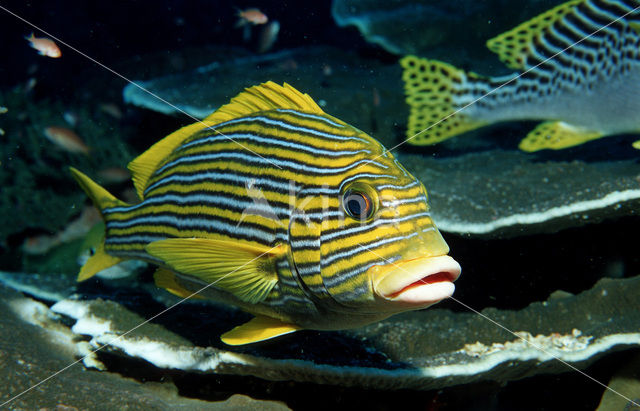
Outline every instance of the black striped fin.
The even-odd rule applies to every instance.
[[[413,55],[408,55],[401,59],[400,63],[404,70],[403,77],[406,97],[406,101],[410,107],[410,115],[407,127],[407,134],[408,142],[417,145],[428,145],[437,143],[459,134],[484,126],[485,122],[469,117],[456,102],[455,98],[463,93],[469,82],[476,82],[483,81],[483,77],[472,72],[466,72],[447,63],[435,60],[424,59]]]
[[[151,176],[162,164],[173,151],[190,137],[200,131],[230,120],[258,112],[279,109],[288,109],[317,114],[324,114],[321,109],[308,94],[303,94],[288,84],[282,86],[270,81],[259,85],[248,88],[202,121],[182,128],[171,134],[158,142],[138,157],[129,163],[128,167],[131,172],[135,188],[139,198],[143,200],[143,194]]]
[[[548,30],[565,16],[573,11],[574,6],[582,2],[584,0],[573,0],[549,10],[526,22],[521,24],[515,28],[487,41],[486,45],[489,49],[497,54],[502,62],[506,64],[509,68],[523,70],[526,60],[526,56],[530,54],[532,45],[534,44],[534,38],[542,32]]]
[[[487,41],[487,47],[498,55],[501,61],[513,69],[524,70],[537,64],[541,57],[550,57],[570,46],[573,50],[566,50],[574,58],[585,54],[581,48],[593,50],[599,48],[601,44],[607,45],[606,36],[611,35],[611,31],[619,32],[627,23],[637,31],[638,24],[636,11],[617,22],[613,23],[616,19],[620,18],[640,5],[638,1],[608,0],[572,0],[547,11],[507,32]],[[607,30],[600,30],[609,23]],[[529,61],[529,57],[533,57],[533,61]],[[579,47],[574,44],[580,42]]]

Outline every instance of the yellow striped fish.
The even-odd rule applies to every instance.
[[[423,308],[450,296],[461,267],[446,253],[450,250],[431,219],[425,187],[405,170],[381,144],[363,132],[323,112],[311,98],[289,86],[270,82],[247,89],[200,123],[191,124],[165,137],[128,165],[141,202],[132,205],[121,202],[76,169],[71,169],[75,178],[100,211],[105,221],[105,240],[79,272],[80,281],[124,259],[142,259],[161,266],[154,276],[157,285],[182,297],[207,287],[198,296],[233,304],[255,315],[254,319],[222,335],[223,342],[234,345],[256,342],[301,329],[334,330],[356,327],[386,318],[398,312]]]
[[[434,144],[464,132],[497,122],[519,120],[545,120],[521,141],[520,148],[525,151],[566,148],[609,135],[640,132],[640,0],[573,0],[552,9],[487,42],[487,46],[510,68],[522,72],[500,77],[487,77],[461,70],[443,62],[407,56],[401,60],[407,103],[411,106],[407,134],[410,143],[418,145]],[[633,146],[640,149],[640,140]]]

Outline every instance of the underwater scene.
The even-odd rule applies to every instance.
[[[640,410],[640,0],[340,0],[307,2],[206,0],[0,1],[0,255],[0,410],[395,409],[446,410]]]

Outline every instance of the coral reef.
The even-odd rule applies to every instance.
[[[151,323],[145,323],[144,318],[115,301],[62,299],[52,306],[50,316],[56,313],[72,319],[74,324],[70,331],[80,336],[88,336],[91,347],[106,345],[106,350],[124,358],[143,359],[159,367],[194,372],[251,375],[270,380],[290,380],[374,388],[407,388],[425,390],[482,381],[507,382],[542,373],[559,373],[571,371],[561,360],[577,368],[584,368],[608,353],[640,346],[640,320],[635,297],[640,291],[640,276],[615,280],[603,279],[591,289],[577,295],[555,293],[546,301],[533,303],[521,310],[500,310],[489,308],[482,311],[483,319],[474,313],[455,313],[445,309],[432,309],[397,315],[385,321],[358,329],[332,333],[300,332],[271,343],[231,350],[217,342],[217,335],[244,316],[230,308],[199,303],[180,304]],[[136,306],[153,306],[140,294]],[[133,300],[129,296],[126,303],[134,310]],[[83,350],[86,343],[81,341],[75,350]],[[503,328],[488,323],[487,318],[500,324]]]
[[[612,411],[621,410],[630,411],[640,409],[640,355],[636,354],[631,360],[622,367],[612,378],[608,386],[610,390],[606,390],[596,411]]]
[[[541,232],[555,232],[565,228],[600,222],[604,219],[613,219],[628,215],[635,215],[640,207],[640,164],[634,159],[601,159],[597,161],[573,160],[555,161],[517,151],[489,150],[449,157],[431,158],[423,155],[399,154],[399,160],[427,187],[436,223],[442,231],[455,233],[499,237],[529,235]]]
[[[86,342],[76,341],[77,335],[58,322],[45,305],[0,286],[0,309],[3,314],[0,318],[0,346],[4,347],[0,353],[0,361],[3,365],[0,370],[0,376],[5,382],[0,389],[0,406],[6,405],[11,409],[47,409],[66,410],[89,409],[103,410],[112,409],[145,410],[153,409],[210,410],[262,409],[269,410],[285,410],[290,409],[280,402],[255,400],[243,395],[228,395],[225,401],[210,402],[182,397],[171,381],[156,382],[150,381],[142,382],[123,377],[113,372],[88,373],[82,365],[73,365],[77,356],[85,356],[84,365],[92,368],[105,369]],[[30,388],[68,366],[64,371],[34,388]],[[29,389],[24,395],[14,397]]]

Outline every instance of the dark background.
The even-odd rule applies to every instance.
[[[108,66],[116,65],[138,55],[182,49],[186,47],[219,44],[243,46],[243,29],[235,27],[237,10],[257,7],[271,19],[280,21],[280,32],[273,50],[320,44],[327,44],[351,49],[362,48],[379,49],[365,43],[354,28],[338,28],[333,21],[330,11],[331,2],[326,0],[302,2],[264,1],[245,2],[224,0],[94,1],[13,1],[0,1],[0,5],[89,56]],[[83,71],[90,67],[101,70],[82,56],[59,44],[63,55],[62,59],[51,59],[45,64],[24,38],[33,31],[38,38],[45,35],[7,12],[0,9],[0,48],[3,56],[0,65],[0,87],[15,84],[29,79],[29,65],[38,64],[40,70],[60,78],[73,77],[75,71]],[[220,56],[211,56],[210,61],[216,60]]]

